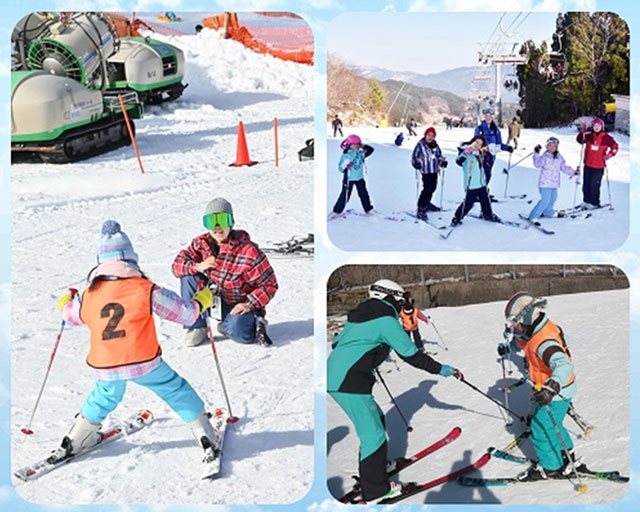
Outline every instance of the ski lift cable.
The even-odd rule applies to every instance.
[[[505,16],[508,13],[504,12],[498,21],[487,41],[483,47],[482,48],[481,53],[484,53],[486,49],[491,42],[492,39],[494,35],[498,29],[502,20]]]

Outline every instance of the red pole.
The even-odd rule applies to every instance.
[[[275,157],[275,167],[279,167],[279,163],[278,142],[278,127],[277,118],[274,118],[274,135]]]
[[[126,108],[121,94],[118,94],[118,97],[122,111],[128,131],[139,165],[142,174],[145,173],[134,135],[131,127],[130,122]]]

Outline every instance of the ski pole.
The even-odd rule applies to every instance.
[[[609,210],[614,210],[614,209],[611,196],[610,184],[608,171],[608,167],[605,162],[605,174],[607,186],[609,203]]]
[[[575,465],[568,448],[563,438],[557,423],[554,417],[549,405],[548,404],[543,406],[546,410],[559,440],[563,447],[564,452],[566,456],[574,474],[578,482],[577,490],[581,493],[586,493],[588,489],[586,485],[583,482],[578,473]],[[540,390],[543,386],[537,385],[536,390]]]
[[[443,198],[444,190],[445,174],[445,170],[446,169],[442,168],[442,172],[441,187],[440,185],[441,190],[440,199],[440,205],[439,205],[441,212],[443,209]]]
[[[446,345],[435,324],[430,316],[428,316],[429,323],[431,324],[435,331],[442,344],[441,346],[447,351],[448,351],[448,347]]]
[[[508,165],[506,174],[507,174],[505,185],[504,198],[506,198],[507,197],[509,180],[509,176],[510,176],[508,171],[511,167],[511,161],[512,153],[509,153],[508,161]]]
[[[418,171],[416,168],[415,172],[416,192],[416,215],[420,214],[419,213],[419,182]]]
[[[454,375],[458,380],[464,383],[499,406],[507,411],[522,422],[526,422],[526,418],[519,415],[492,397],[485,393],[475,386],[466,380],[461,372],[457,371]]]
[[[37,397],[36,402],[27,427],[22,428],[21,432],[26,435],[30,435],[34,434],[31,428],[33,420],[43,393],[57,351],[66,323],[64,319],[61,322],[60,329],[56,337],[53,349],[50,356],[45,376]],[[74,288],[70,288],[69,291],[72,299],[77,295],[78,290]]]
[[[581,416],[577,412],[574,407],[572,402],[570,402],[568,414],[573,420],[583,431],[583,437],[588,438],[592,435],[591,434],[595,427],[589,423]]]
[[[507,174],[508,174],[511,169],[517,166],[522,162],[528,158],[532,155],[533,155],[534,151],[531,151],[525,156],[513,164],[511,165],[509,165],[508,169],[506,168],[503,169],[503,172]]]
[[[579,174],[576,179],[575,185],[574,187],[573,208],[571,209],[575,210],[576,206],[576,200],[578,187],[581,183],[580,178],[580,174]],[[582,166],[583,162],[584,148],[585,144],[584,133],[583,136],[583,140],[581,144],[581,149],[578,168],[579,170]]]
[[[226,422],[233,424],[239,421],[239,418],[233,415],[230,402],[224,381],[216,348],[215,340],[211,326],[210,319],[210,315],[207,315],[205,320],[207,328],[207,333],[210,340],[213,354],[219,378],[229,413],[229,417]],[[198,282],[198,289],[202,289],[205,285],[204,281],[200,280]]]
[[[506,374],[505,363],[504,359],[505,359],[504,355],[502,355],[501,360],[502,373],[503,383],[503,388],[505,399],[505,404],[507,409],[509,409],[509,390],[507,387]],[[506,427],[513,425],[513,422],[510,421],[506,423]]]
[[[406,427],[407,432],[412,432],[414,427],[411,427],[406,419],[403,414],[386,384],[380,373],[376,367],[375,371],[379,379],[389,396],[391,400],[399,414]]]

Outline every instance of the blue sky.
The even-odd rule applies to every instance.
[[[521,43],[531,38],[538,45],[544,40],[549,40],[555,28],[555,12],[535,12],[528,15],[516,12],[504,13],[439,13],[435,12],[411,13],[385,13],[343,13],[330,24],[327,39],[328,52],[333,52],[353,64],[374,66],[397,71],[410,71],[427,74],[463,66],[477,65],[477,50],[491,38],[495,41],[500,34],[505,43]]]
[[[144,11],[183,10],[220,12],[224,10],[290,10],[302,14],[312,27],[316,41],[316,175],[314,185],[317,199],[325,196],[326,145],[325,106],[326,102],[325,79],[327,39],[332,18],[346,11],[360,12],[365,11],[386,12],[450,10],[465,11],[494,10],[508,4],[494,0],[379,0],[363,1],[313,0],[297,2],[290,0],[240,0],[233,2],[202,0],[132,1],[116,0],[75,0],[72,5],[78,10],[99,10]],[[439,253],[419,254],[385,253],[385,264],[425,263],[578,263],[599,262],[616,264],[626,272],[632,281],[631,349],[632,467],[633,477],[630,492],[621,503],[589,509],[600,511],[637,511],[640,500],[640,415],[640,349],[637,341],[640,333],[639,296],[636,291],[640,285],[640,187],[636,178],[632,180],[631,236],[623,247],[612,253],[556,253],[552,254],[502,253]],[[0,510],[25,511],[55,510],[53,508],[26,503],[14,493],[10,479],[9,335],[8,306],[5,292],[9,276],[9,78],[9,36],[15,22],[28,10],[67,10],[70,4],[61,0],[34,0],[25,2],[4,2],[3,15],[0,21],[0,94],[2,98],[0,113],[0,159],[1,165],[0,194]],[[334,249],[327,240],[319,199],[316,203],[316,229],[318,233],[315,264],[316,344],[315,356],[316,416],[315,481],[310,493],[301,503],[288,506],[231,507],[137,506],[94,506],[91,511],[152,511],[175,512],[186,510],[237,512],[304,512],[328,512],[337,509],[335,502],[329,500],[325,485],[326,465],[324,461],[326,422],[324,386],[325,336],[324,317],[326,313],[325,290],[327,278],[336,267],[348,263],[380,263],[378,255],[346,253]],[[507,6],[514,10],[608,10],[620,13],[629,23],[632,34],[632,57],[640,52],[635,31],[640,30],[640,5],[629,1],[563,0],[512,0]],[[488,22],[478,23],[479,38],[464,24],[483,19],[485,15],[458,14],[466,21],[456,27],[456,38],[469,41],[461,47],[476,49],[475,42],[488,37],[501,13],[497,11],[486,15]],[[495,507],[475,505],[471,506],[431,506],[429,510],[448,512],[470,511],[475,512],[496,511]],[[638,123],[632,119],[632,165],[637,166],[640,160]],[[531,22],[532,19],[549,17],[553,29],[553,15],[536,15],[523,23],[520,30],[544,34],[548,31]],[[632,59],[632,100],[637,104],[640,80],[636,59]],[[500,510],[506,512],[539,512],[549,507],[504,505]],[[30,290],[13,290],[13,293],[40,293],[48,285],[35,282]],[[553,507],[554,512],[575,512],[588,507]],[[44,217],[32,228],[37,232],[48,220]],[[397,512],[420,510],[416,507],[396,507]],[[428,26],[420,26],[417,33],[425,33]],[[446,58],[453,64],[455,53]],[[38,257],[47,257],[45,249]]]

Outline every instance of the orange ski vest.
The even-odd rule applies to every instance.
[[[90,351],[86,360],[90,366],[101,369],[146,362],[162,354],[157,339],[151,304],[151,292],[154,285],[151,281],[140,277],[101,282],[94,290],[87,289],[83,295],[80,312],[80,318],[90,329]]]
[[[516,341],[519,347],[524,351],[526,359],[529,364],[529,372],[531,380],[536,384],[543,385],[552,374],[551,368],[538,356],[537,352],[540,345],[546,341],[553,340],[557,342],[571,362],[572,358],[561,329],[549,320],[528,342]],[[568,382],[563,387],[567,387],[575,381],[575,373],[573,373]]]
[[[418,309],[414,308],[412,313],[406,313],[402,309],[399,315],[401,320],[402,326],[405,331],[415,331],[418,327]]]

